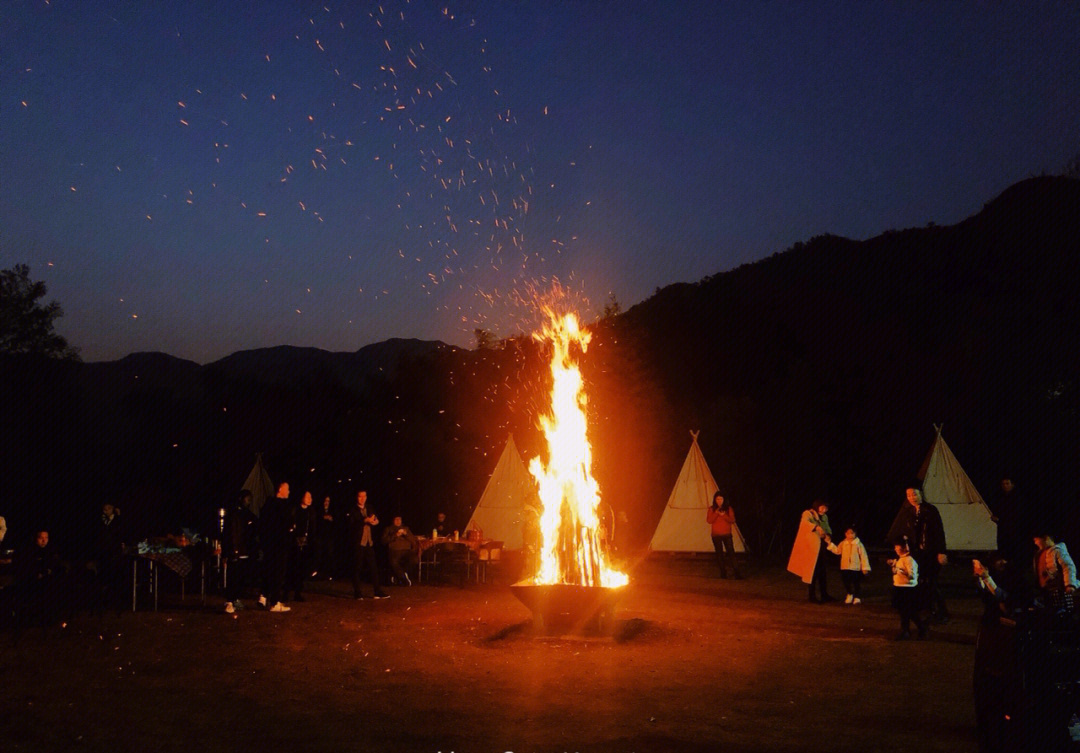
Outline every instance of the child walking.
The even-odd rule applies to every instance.
[[[896,559],[888,560],[893,572],[893,599],[900,616],[900,631],[895,640],[906,640],[910,638],[910,623],[914,621],[918,630],[919,640],[925,639],[927,635],[927,622],[919,615],[919,609],[917,588],[918,584],[918,565],[912,556],[906,543],[895,544]]]
[[[860,604],[861,582],[871,569],[867,551],[858,536],[854,526],[849,526],[845,532],[845,537],[837,546],[829,542],[828,547],[831,552],[840,556],[841,577],[847,594],[845,600],[845,604]]]

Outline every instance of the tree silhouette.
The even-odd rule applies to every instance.
[[[602,319],[607,320],[617,316],[622,313],[622,307],[613,292],[609,298],[609,302],[603,307]]]
[[[40,301],[47,292],[45,282],[30,280],[28,265],[18,264],[12,268],[0,270],[0,354],[33,354],[56,358],[78,360],[77,350],[69,345],[65,339],[54,331],[54,321],[64,313],[56,300],[43,305]]]
[[[496,343],[496,339],[493,333],[482,328],[475,328],[474,333],[478,350],[488,350],[494,348]]]
[[[1080,178],[1080,154],[1077,154],[1070,159],[1066,164],[1062,172],[1065,177],[1076,178]]]

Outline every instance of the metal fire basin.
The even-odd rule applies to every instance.
[[[533,626],[538,632],[557,633],[599,632],[605,630],[612,622],[616,605],[626,587],[614,588],[559,584],[535,584],[529,581],[523,581],[510,586],[512,594],[532,612]]]

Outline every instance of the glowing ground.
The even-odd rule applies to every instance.
[[[653,561],[633,569],[633,581],[618,606],[608,638],[539,638],[529,630],[530,614],[505,585],[396,588],[390,600],[354,602],[345,584],[313,584],[314,593],[287,615],[245,610],[230,618],[219,612],[220,600],[171,599],[160,613],[81,615],[67,628],[28,632],[13,646],[10,632],[0,634],[0,727],[4,750],[153,751],[515,751],[818,751],[857,750],[966,753],[976,751],[971,676],[978,603],[957,591],[951,601],[955,619],[924,642],[893,643],[896,619],[888,603],[884,572],[875,569],[861,607],[807,604],[803,585],[779,568],[750,570],[746,581],[717,580],[708,561]],[[914,705],[896,702],[904,693],[914,693]]]

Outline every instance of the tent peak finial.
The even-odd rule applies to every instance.
[[[693,441],[697,442],[696,441],[700,433],[700,429],[699,431],[690,430],[690,433],[692,437]]]

